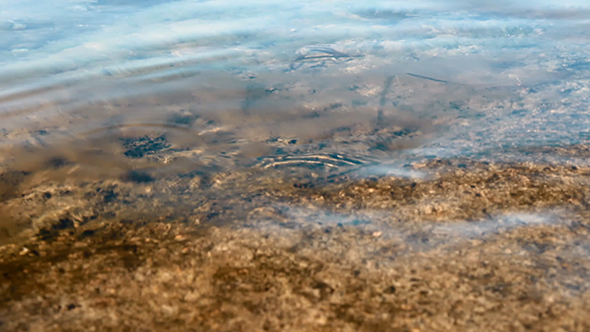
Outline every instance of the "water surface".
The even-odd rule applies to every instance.
[[[586,0],[496,1],[490,4],[475,0],[411,1],[325,1],[0,0],[0,330],[79,330],[81,326],[102,330],[326,331],[536,330],[590,331],[589,235],[590,225],[590,3]]]
[[[0,13],[0,151],[0,162],[4,170],[2,197],[5,202],[46,186],[117,180],[142,186],[159,180],[172,181],[170,186],[191,181],[200,183],[205,197],[219,195],[209,190],[233,171],[282,176],[308,184],[319,178],[333,179],[350,172],[358,177],[383,176],[424,179],[432,175],[405,166],[437,158],[466,158],[495,162],[530,162],[587,166],[587,160],[570,153],[560,154],[557,149],[583,145],[590,140],[588,98],[590,5],[583,1],[496,2],[485,6],[474,1],[287,1],[122,1],[4,1]],[[160,199],[175,201],[176,189],[159,191]],[[245,191],[228,189],[227,196],[240,195]],[[33,220],[46,218],[33,213]]]

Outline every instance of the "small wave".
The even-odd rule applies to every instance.
[[[346,157],[338,154],[311,154],[309,155],[293,155],[283,156],[267,157],[263,158],[259,166],[264,169],[272,168],[293,167],[315,167],[336,168],[357,166],[366,164],[369,161],[363,159]]]

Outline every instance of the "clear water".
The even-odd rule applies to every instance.
[[[590,246],[588,239],[588,193],[583,190],[590,161],[574,152],[590,143],[590,0],[394,0],[380,1],[366,0],[0,0],[0,261],[3,274],[2,295],[19,316],[29,310],[72,322],[78,312],[98,322],[108,316],[121,321],[139,307],[117,294],[117,283],[143,286],[155,279],[153,290],[170,302],[181,297],[167,296],[177,279],[165,279],[161,293],[157,285],[168,273],[164,265],[148,263],[124,275],[114,267],[99,275],[61,263],[83,261],[102,266],[119,256],[126,267],[128,258],[157,252],[155,263],[180,251],[164,248],[188,245],[182,256],[196,264],[201,241],[149,243],[136,252],[135,237],[106,224],[145,225],[144,221],[172,222],[161,232],[172,239],[171,225],[221,226],[237,236],[212,235],[231,243],[226,259],[210,258],[190,274],[190,293],[206,299],[200,283],[217,269],[231,271],[236,247],[264,258],[243,264],[216,302],[190,302],[195,308],[228,306],[252,316],[284,302],[271,300],[287,292],[294,313],[303,312],[295,298],[308,291],[286,285],[291,270],[312,286],[322,280],[360,292],[349,309],[343,292],[329,307],[340,317],[370,317],[362,328],[381,327],[375,308],[386,302],[369,280],[409,280],[412,291],[398,290],[399,302],[383,320],[415,321],[424,330],[423,317],[430,316],[439,328],[465,320],[478,324],[485,313],[502,320],[507,311],[522,309],[526,321],[537,321],[537,325],[518,325],[513,329],[545,328],[552,319],[581,328],[584,317],[570,318],[587,307]],[[267,293],[239,285],[242,272],[269,264],[280,288]],[[413,308],[409,295],[430,302],[444,300],[443,313]],[[233,317],[232,311],[213,309],[190,315],[174,307],[181,317]],[[246,309],[232,303],[234,291],[246,297],[248,288],[257,291]],[[426,163],[438,157],[454,159],[453,173],[445,173],[450,162],[423,168],[406,166]],[[377,279],[355,279],[347,274],[348,265],[374,273]],[[415,268],[426,277],[427,293],[413,287]],[[62,294],[59,301],[46,306],[58,289],[85,290],[89,293]],[[503,162],[532,162],[530,168],[517,166],[502,173]],[[342,279],[330,279],[331,265],[341,264]],[[12,318],[2,309],[0,325],[10,329]],[[312,273],[306,266],[317,260],[328,267]],[[6,243],[26,244],[20,251],[5,251]],[[208,257],[221,257],[227,248],[222,242],[215,256],[206,248]],[[259,310],[254,303],[264,297],[272,304]],[[460,308],[478,300],[471,316]],[[52,265],[47,275],[35,262]],[[54,287],[65,280],[74,282],[67,288]],[[152,311],[164,302],[148,300]],[[472,168],[469,159],[496,163],[479,163]],[[278,243],[282,248],[268,250],[269,243]],[[115,302],[126,307],[118,316]],[[98,278],[82,288],[75,284]],[[428,182],[444,172],[441,182]],[[540,302],[544,310],[530,314]],[[189,270],[175,266],[173,274]],[[108,315],[99,313],[107,302]]]
[[[245,1],[199,1],[67,0],[49,1],[3,0],[0,9],[0,113],[5,143],[34,141],[31,133],[40,132],[54,145],[72,135],[88,136],[118,126],[158,127],[187,112],[214,119],[219,126],[234,132],[248,124],[260,136],[315,136],[319,132],[376,117],[380,111],[387,117],[426,124],[462,124],[441,117],[442,109],[449,105],[468,113],[462,127],[482,124],[494,132],[485,144],[569,144],[584,140],[588,116],[587,98],[588,92],[590,5],[583,0],[499,2],[483,5],[478,1]],[[327,120],[313,128],[296,116],[331,107],[341,123]],[[243,131],[238,137],[256,141],[265,137],[253,138]],[[508,125],[503,118],[494,121],[491,117],[512,117]],[[441,144],[443,135],[439,132],[434,140]],[[500,136],[494,126],[502,128]]]
[[[150,169],[155,175],[192,169],[197,165],[216,172],[259,164],[264,169],[286,167],[342,169],[367,165],[366,173],[402,174],[399,167],[412,158],[465,156],[503,160],[558,159],[562,156],[525,153],[528,148],[586,143],[589,138],[590,4],[584,0],[499,1],[484,5],[479,1],[288,1],[40,0],[0,0],[0,165],[34,171],[52,166],[79,165],[67,170],[67,176],[117,177],[130,169]],[[567,162],[588,163],[570,156]]]

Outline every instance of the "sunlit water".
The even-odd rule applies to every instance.
[[[412,159],[463,156],[505,161],[555,159],[561,157],[523,153],[530,148],[580,144],[590,140],[590,78],[590,4],[583,0],[499,2],[461,1],[273,1],[58,0],[54,1],[0,0],[0,163],[6,168],[33,171],[70,165],[66,177],[129,177],[138,184],[163,174],[188,172],[202,166],[202,172],[221,172],[238,168],[321,170],[340,172],[364,167],[363,175],[378,174],[420,178],[426,175],[398,168]],[[136,169],[149,170],[149,174],[124,172]]]
[[[465,330],[487,320],[498,330],[582,330],[588,326],[590,251],[590,149],[590,0],[384,0],[0,0],[0,300],[0,330],[45,330],[91,325],[121,329],[128,323],[137,329],[153,320],[159,330],[184,321],[201,330],[241,330],[253,319],[267,330],[339,330],[337,322],[350,320],[349,330]],[[317,322],[317,328],[299,328],[288,321]]]

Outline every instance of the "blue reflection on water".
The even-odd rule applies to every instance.
[[[378,73],[392,76],[407,73],[435,81],[475,86],[511,86],[521,97],[519,108],[531,113],[542,104],[552,104],[551,110],[567,104],[576,112],[588,105],[581,95],[589,88],[584,80],[590,67],[589,52],[590,4],[585,0],[549,1],[501,1],[483,5],[480,1],[302,1],[229,1],[35,0],[4,0],[0,5],[0,109],[8,123],[21,114],[19,110],[56,108],[67,110],[79,108],[86,103],[188,88],[250,89],[241,85],[225,84],[229,81],[261,79],[264,87],[299,81],[315,81],[317,90],[346,81],[340,88],[350,88],[353,76],[362,81]],[[564,103],[561,96],[551,95],[555,90],[566,92],[573,98]],[[580,83],[576,86],[566,86],[566,79]],[[542,90],[553,83],[554,90]],[[546,130],[527,127],[522,130]],[[521,93],[518,88],[529,89]]]
[[[488,57],[499,56],[503,52],[533,48],[537,51],[546,51],[569,44],[584,47],[590,7],[586,1],[543,1],[511,3],[503,2],[482,6],[466,1],[451,1],[431,3],[425,1],[399,2],[306,1],[147,1],[24,1],[4,1],[0,13],[0,50],[1,76],[6,85],[14,87],[14,80],[29,78],[38,82],[40,78],[82,71],[81,75],[98,75],[115,71],[131,73],[138,68],[193,62],[197,54],[239,54],[240,60],[222,62],[216,69],[226,70],[238,64],[262,68],[289,61],[302,46],[330,45],[342,51],[385,58],[392,61],[401,55],[418,58],[439,57],[454,55],[483,54]],[[519,63],[512,58],[505,56],[508,67]],[[588,66],[587,62],[578,61],[568,66]]]

